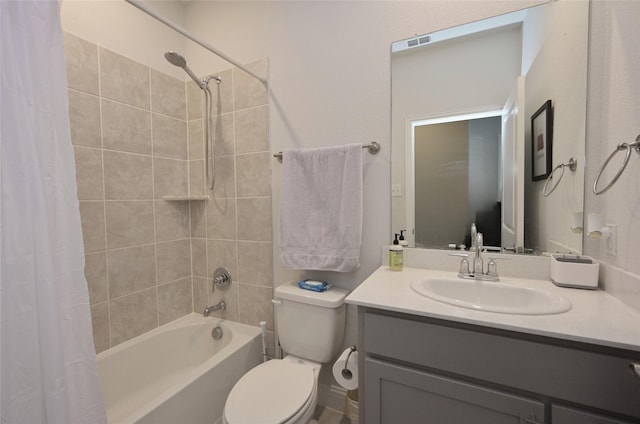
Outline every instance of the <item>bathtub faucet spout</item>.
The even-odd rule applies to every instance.
[[[224,311],[226,308],[226,304],[224,300],[223,300],[218,303],[218,304],[211,306],[206,307],[203,312],[203,316],[205,317],[209,316],[211,312],[219,311],[220,310]]]

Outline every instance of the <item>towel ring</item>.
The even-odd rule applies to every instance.
[[[632,149],[635,149],[638,154],[640,154],[640,135],[638,135],[633,143],[621,143],[616,146],[615,150],[611,153],[602,166],[597,175],[592,188],[594,194],[599,195],[604,193],[610,189],[617,181],[627,166],[631,153]],[[598,190],[597,186],[604,170],[615,155],[621,150],[626,150],[626,154],[623,163],[614,177],[602,190]]]
[[[577,168],[577,160],[575,157],[571,157],[568,163],[562,163],[556,166],[547,178],[543,187],[543,196],[548,197],[556,188],[560,182],[563,177],[565,167],[568,167],[570,171],[574,172]],[[561,172],[555,183],[547,193],[548,183],[552,180],[555,173],[560,168]]]

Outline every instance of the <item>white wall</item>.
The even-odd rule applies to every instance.
[[[169,64],[163,57],[164,52],[171,50],[181,52],[185,51],[186,41],[183,36],[123,1],[93,0],[61,0],[61,14],[63,30],[158,70],[181,80],[189,79],[182,70]],[[179,25],[184,25],[184,3],[167,1],[145,1],[144,4]]]
[[[559,1],[529,11],[526,16],[523,33],[524,50],[530,55],[527,49],[535,51],[535,58],[523,57],[523,71],[526,77],[525,98],[525,211],[525,247],[538,247],[542,251],[582,252],[582,236],[570,230],[573,214],[583,212],[584,161],[585,155],[584,144],[578,141],[585,139],[586,95],[587,76],[586,71],[587,61],[588,3],[581,1]],[[533,182],[531,178],[531,117],[548,99],[552,100],[554,121],[553,130],[552,169],[560,163],[567,163],[572,156],[578,160],[578,170],[574,173],[565,168],[564,176],[554,192],[546,198],[542,194],[544,180]],[[559,177],[561,171],[556,171],[554,183]]]
[[[589,62],[589,78],[587,134],[587,166],[585,200],[585,212],[598,212],[603,214],[604,222],[617,225],[617,256],[607,255],[604,242],[587,238],[584,243],[585,253],[593,256],[601,261],[601,280],[608,290],[640,311],[640,262],[638,256],[640,245],[640,155],[633,153],[626,170],[618,182],[607,192],[599,196],[592,195],[591,189],[597,173],[606,158],[620,142],[632,142],[640,133],[640,51],[637,46],[640,35],[640,2],[631,0],[613,2],[593,1],[591,7]],[[602,188],[618,169],[614,163],[605,174]]]

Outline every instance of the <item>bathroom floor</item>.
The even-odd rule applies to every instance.
[[[343,415],[343,411],[338,411],[322,406],[316,406],[315,417],[314,417],[318,424],[358,424],[353,422],[347,416]]]

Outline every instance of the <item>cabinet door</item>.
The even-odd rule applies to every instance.
[[[552,405],[552,423],[555,424],[631,424],[631,421],[622,421],[594,414],[591,413],[557,405]]]
[[[544,423],[544,403],[480,386],[365,357],[364,366],[366,386],[364,391],[366,424],[414,424],[418,423],[439,424],[501,424]]]

